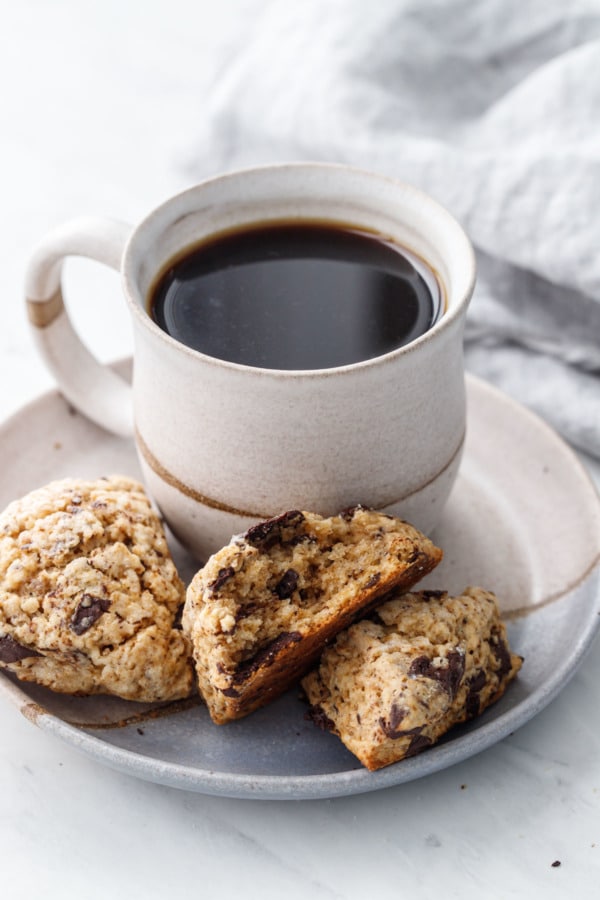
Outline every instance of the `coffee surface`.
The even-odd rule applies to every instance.
[[[427,331],[438,317],[440,299],[434,276],[399,247],[370,233],[333,225],[288,223],[264,225],[230,232],[197,246],[172,264],[158,280],[150,297],[150,313],[155,322],[176,340],[210,356],[250,366],[275,369],[302,370],[337,367],[376,357],[406,344]]]

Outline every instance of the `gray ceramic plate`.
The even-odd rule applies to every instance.
[[[444,563],[427,578],[427,586],[459,591],[471,583],[495,590],[506,615],[512,647],[526,658],[521,673],[502,699],[479,718],[450,732],[442,742],[418,756],[373,773],[366,772],[333,735],[323,733],[303,719],[304,706],[296,690],[244,720],[220,728],[212,724],[205,709],[197,703],[158,710],[109,698],[71,698],[19,683],[0,674],[0,690],[17,703],[26,718],[102,763],[138,777],[184,789],[222,796],[289,799],[330,797],[370,791],[412,780],[463,760],[497,742],[539,712],[570,679],[600,624],[600,506],[594,486],[572,452],[543,422],[484,383],[468,377],[468,436],[460,475],[434,539],[445,549]],[[133,445],[102,431],[71,410],[60,395],[53,391],[27,406],[0,428],[3,464],[0,480],[0,506],[51,479],[69,476],[95,477],[114,472],[140,476]],[[174,554],[184,577],[192,575],[190,559],[173,543]]]

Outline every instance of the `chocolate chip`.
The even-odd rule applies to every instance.
[[[399,724],[403,721],[406,716],[408,711],[405,708],[394,702],[391,707],[389,724],[392,729],[397,730]]]
[[[262,667],[268,667],[273,663],[277,655],[287,646],[302,640],[302,634],[296,630],[292,632],[284,632],[260,649],[250,658],[241,662],[238,667],[234,677],[234,682],[239,683],[244,681],[257,670]]]
[[[414,730],[404,731],[399,729],[398,727],[406,716],[408,711],[405,708],[394,702],[391,707],[388,721],[380,717],[379,723],[382,730],[387,737],[391,739],[396,739],[405,736],[414,732]]]
[[[110,600],[107,598],[101,598],[88,594],[84,594],[70,621],[70,628],[76,635],[81,635],[88,631],[92,626],[110,606]]]
[[[320,705],[312,705],[304,715],[305,720],[312,722],[323,731],[330,732],[335,732],[335,727],[334,722],[326,715]]]
[[[412,738],[404,756],[413,756],[420,751],[432,745],[433,741],[422,733],[424,725],[418,725],[414,728],[408,728],[404,731],[396,730],[393,733],[385,729],[389,726],[384,719],[379,719],[379,725],[384,734],[393,740],[400,738],[407,737]]]
[[[465,703],[467,716],[469,718],[473,718],[480,714],[480,691],[486,686],[486,674],[483,669],[479,669],[469,680],[468,685],[468,691]]]
[[[239,691],[232,687],[227,687],[229,688],[220,689],[220,692],[224,695],[231,698],[235,698],[239,697]]]
[[[172,624],[173,629],[180,630],[182,629],[182,622],[184,607],[184,603],[180,603],[178,607],[175,614],[173,621],[173,626]]]
[[[361,504],[355,504],[357,505],[350,506],[344,509],[339,513],[339,517],[348,522],[352,520],[356,512],[365,508]]]
[[[409,558],[408,556],[407,563],[410,565],[414,564],[418,561],[423,559],[423,555],[419,547],[414,547],[411,552]]]
[[[408,675],[411,677],[426,677],[435,678],[436,676],[435,670],[429,657],[423,656],[419,656],[414,659],[408,671]]]
[[[26,658],[43,656],[42,654],[31,648],[26,647],[18,642],[9,635],[0,635],[0,662],[8,664],[21,661]]]
[[[292,596],[297,587],[299,577],[299,573],[290,567],[284,574],[274,588],[274,591],[280,599],[287,599]]]
[[[468,686],[470,691],[481,691],[485,686],[487,678],[486,679],[486,674],[484,669],[480,669],[469,679]]]
[[[491,636],[490,645],[493,653],[496,659],[499,663],[499,667],[496,673],[497,677],[501,680],[510,672],[512,665],[511,655],[504,639],[496,630]]]
[[[479,693],[485,686],[487,678],[483,669],[479,669],[469,680],[467,687],[467,695],[465,699],[465,710],[468,719],[473,719],[479,715],[481,705]]]
[[[209,585],[209,589],[213,592],[218,591],[226,581],[235,575],[235,570],[231,565],[223,568],[219,569],[216,579]]]
[[[419,591],[419,595],[423,601],[427,602],[433,599],[441,599],[447,596],[447,591],[439,590],[432,590]]]
[[[412,739],[410,744],[405,754],[405,758],[413,756],[432,745],[433,743],[432,739],[422,734],[416,734]]]
[[[417,726],[411,729],[405,729],[391,728],[391,723],[382,718],[380,718],[378,723],[385,736],[393,740],[410,737],[414,740],[415,738],[420,736],[424,726]]]
[[[369,589],[373,587],[378,584],[382,576],[379,572],[372,575],[364,585],[362,589]]]
[[[408,673],[409,677],[424,677],[433,679],[439,682],[441,687],[448,692],[451,697],[455,696],[464,673],[465,667],[465,660],[464,653],[457,649],[449,652],[445,658],[447,665],[434,665],[431,659],[425,656],[417,657],[410,666]]]
[[[252,615],[260,608],[260,604],[253,602],[249,602],[244,605],[237,608],[235,615],[235,619],[236,623]]]
[[[298,510],[291,510],[278,516],[259,523],[248,530],[245,535],[245,540],[253,546],[265,551],[279,543],[286,543],[297,538],[296,534],[285,536],[285,529],[295,529],[304,519],[303,513]]]
[[[313,544],[317,543],[317,538],[313,535],[305,533],[301,533],[287,538],[285,542],[286,546],[296,546],[300,544],[307,543]]]
[[[464,651],[457,649],[449,652],[447,656],[448,665],[446,670],[447,674],[442,681],[443,684],[452,698],[456,695],[465,671],[465,658]]]

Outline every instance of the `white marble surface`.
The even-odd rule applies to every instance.
[[[2,895],[11,898],[101,898],[124,895],[149,898],[195,893],[208,897],[315,898],[409,897],[502,898],[597,898],[600,882],[600,646],[598,640],[568,686],[537,718],[491,749],[455,767],[404,786],[352,798],[292,803],[230,800],[190,794],[142,782],[105,769],[32,726],[4,697],[0,697],[0,850]],[[31,245],[53,224],[82,213],[109,214],[134,222],[165,196],[187,184],[183,165],[218,65],[237,34],[253,27],[263,2],[117,2],[90,3],[26,1],[3,6],[1,31],[0,258],[3,297],[0,315],[0,416],[2,420],[52,384],[34,351],[22,309],[22,276]],[[105,360],[129,353],[130,335],[115,276],[89,264],[71,263],[68,285],[80,301],[76,316],[80,329]]]

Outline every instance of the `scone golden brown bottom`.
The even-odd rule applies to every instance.
[[[199,687],[214,722],[221,724],[248,714],[286,690],[313,665],[325,644],[394,586],[409,588],[436,565],[443,553],[429,540],[406,522],[358,506],[337,516],[326,518],[296,509],[257,525],[211,557],[188,588],[182,623],[192,642]]]
[[[510,651],[504,625],[500,619],[495,595],[478,588],[467,588],[462,596],[450,597],[445,592],[423,591],[387,599],[370,617],[352,626],[324,651],[318,667],[303,679],[302,686],[311,705],[308,715],[321,727],[336,734],[353,754],[371,771],[413,755],[431,745],[454,725],[474,717],[499,698],[521,667],[522,659]]]
[[[177,699],[190,695],[194,681],[188,640],[172,625],[186,595],[169,553],[161,524],[139,483],[120,476],[92,481],[69,479],[52,483],[10,504],[0,517],[0,664],[22,680],[36,682],[59,692],[82,694],[110,693],[126,699],[150,702]]]

